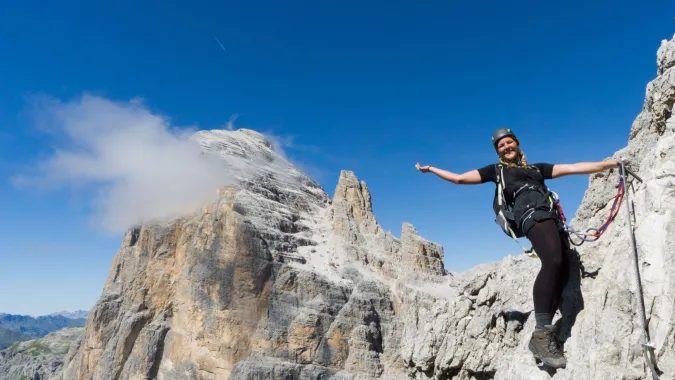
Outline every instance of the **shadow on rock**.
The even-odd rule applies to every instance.
[[[571,335],[571,330],[575,323],[578,315],[584,308],[584,301],[581,286],[581,280],[584,273],[579,253],[576,249],[568,249],[566,252],[569,262],[569,279],[562,296],[562,301],[559,307],[561,318],[555,324],[558,331],[559,339],[564,343]]]

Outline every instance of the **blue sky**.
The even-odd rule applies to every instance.
[[[631,123],[642,108],[646,84],[656,76],[656,52],[662,39],[673,38],[675,4],[665,0],[648,2],[610,1],[550,3],[523,1],[511,6],[500,2],[485,3],[415,2],[230,2],[226,5],[192,2],[179,5],[162,2],[59,3],[3,2],[0,18],[0,156],[0,219],[3,248],[0,252],[0,312],[35,314],[90,308],[99,297],[112,260],[120,244],[120,233],[102,230],[92,220],[92,202],[99,188],[90,186],[53,188],[17,187],[11,179],[29,172],[69,141],[36,112],[35,99],[65,107],[87,94],[119,103],[139,98],[151,113],[167,117],[173,126],[193,126],[199,129],[221,128],[236,114],[235,125],[275,134],[285,140],[284,151],[332,195],[341,169],[353,170],[370,188],[378,222],[398,236],[403,222],[411,222],[422,235],[445,246],[447,269],[458,271],[520,251],[499,229],[491,212],[493,185],[456,186],[414,169],[416,161],[461,173],[495,161],[489,135],[501,125],[514,128],[530,161],[560,163],[602,160],[626,145]],[[574,215],[589,181],[587,175],[557,179],[548,184],[560,194],[567,214]]]

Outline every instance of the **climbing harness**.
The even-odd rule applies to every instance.
[[[496,199],[497,203],[495,209],[496,215],[495,222],[501,227],[504,232],[514,240],[528,257],[537,258],[537,255],[533,247],[527,250],[517,239],[520,237],[525,237],[514,217],[513,209],[505,203],[505,198],[502,190],[506,187],[503,171],[503,166],[498,163],[497,178]],[[550,203],[549,211],[556,210],[560,217],[561,215],[563,224],[565,224],[564,213],[559,203],[557,194],[545,187],[529,184],[524,184],[514,192],[514,197],[520,192],[525,189],[541,191]],[[524,220],[535,212],[535,209],[530,209],[522,215]]]
[[[497,173],[497,187],[496,191],[497,203],[497,217],[495,218],[495,222],[500,225],[504,232],[511,236],[513,239],[521,248],[526,255],[532,258],[536,258],[537,256],[533,247],[528,250],[517,240],[518,235],[514,230],[515,223],[513,219],[513,213],[511,209],[505,206],[505,202],[503,192],[504,187],[505,189],[505,182],[503,172],[503,166],[499,165],[499,170]]]

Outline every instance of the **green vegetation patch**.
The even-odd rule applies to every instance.
[[[24,346],[24,352],[35,356],[51,354],[52,352],[51,348],[46,344],[40,341],[34,341]]]

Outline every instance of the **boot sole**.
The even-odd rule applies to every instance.
[[[542,360],[539,356],[535,356],[535,363],[539,366],[547,366],[551,368],[558,369],[564,369],[566,368],[566,364],[560,365],[555,365],[547,361]]]
[[[540,362],[550,367],[558,369],[562,369],[566,368],[566,362],[562,364],[557,364],[553,363],[547,359],[542,357],[542,356],[534,352],[531,347],[528,346],[528,347],[532,353],[534,358],[535,358],[535,362],[538,366],[539,362]]]

